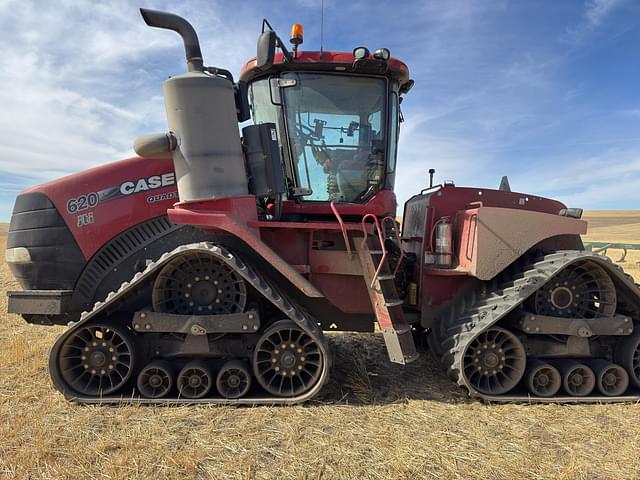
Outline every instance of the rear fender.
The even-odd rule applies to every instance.
[[[569,236],[578,236],[587,232],[587,221],[552,214],[533,211],[491,207],[479,207],[458,212],[456,223],[456,242],[460,269],[481,280],[490,280],[534,246],[554,237]]]

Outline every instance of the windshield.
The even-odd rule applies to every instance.
[[[384,180],[386,148],[385,130],[386,106],[386,80],[353,76],[309,73],[289,73],[282,76],[288,80],[295,80],[295,85],[283,88],[285,113],[290,146],[299,186],[308,190],[307,200],[324,201],[333,200],[343,202],[362,202],[378,190]]]

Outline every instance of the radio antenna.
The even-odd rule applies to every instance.
[[[321,29],[320,48],[320,53],[322,56],[323,50],[323,22],[324,4],[324,0],[321,0]]]

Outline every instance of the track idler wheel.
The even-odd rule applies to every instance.
[[[152,300],[154,311],[187,315],[197,315],[230,314],[243,312],[247,302],[247,293],[245,281],[230,267],[216,257],[200,252],[191,252],[175,258],[167,263],[162,269],[156,279],[153,287]]]
[[[615,358],[616,362],[624,367],[629,375],[630,382],[635,388],[640,388],[640,324],[634,321],[634,331],[632,334],[621,339],[616,346],[615,351]]]
[[[481,393],[488,395],[499,395],[507,393],[519,383],[525,373],[526,355],[524,347],[516,335],[508,330],[498,327],[493,327],[477,336],[468,346],[464,356],[463,363],[464,375],[471,386]]]
[[[251,374],[249,369],[244,362],[237,360],[233,360],[224,364],[218,373],[216,381],[216,386],[219,393],[223,398],[234,399],[241,398],[247,394],[251,385]]]
[[[107,324],[95,324],[80,327],[69,336],[60,347],[58,365],[62,378],[70,389],[81,395],[90,396],[107,395],[113,393],[126,384],[131,377],[134,369],[134,341],[126,328]]]
[[[323,355],[320,346],[294,322],[289,320],[281,320],[271,325],[264,333],[258,341],[254,352],[253,363],[253,368],[256,379],[265,391],[275,396],[282,397],[292,397],[300,395],[308,391],[319,381],[326,360]]]
[[[558,273],[536,292],[534,298],[534,309],[537,314],[557,317],[578,318],[612,317],[615,313],[617,302],[616,289],[610,276],[602,267],[593,262],[583,261],[569,265]]]
[[[594,389],[596,382],[596,378],[592,369],[586,364],[571,360],[563,360],[558,362],[562,378],[563,389],[571,396],[581,397],[589,395]]]
[[[184,366],[178,376],[177,381],[179,396],[190,399],[198,399],[204,397],[210,391],[214,381],[211,371],[205,363],[198,361],[193,361]]]
[[[552,397],[559,391],[562,385],[562,379],[560,373],[557,368],[550,364],[539,360],[531,359],[528,362],[525,378],[526,385],[529,391],[534,395],[540,397]]]
[[[624,394],[628,387],[629,383],[629,377],[625,369],[619,365],[600,359],[592,362],[593,369],[596,377],[596,385],[600,393],[606,396],[618,396]]]
[[[154,361],[143,368],[139,374],[137,380],[137,386],[138,390],[143,397],[156,399],[161,398],[168,394],[174,386],[174,373],[169,363],[162,361]]]

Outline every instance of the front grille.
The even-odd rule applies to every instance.
[[[75,240],[58,211],[48,198],[40,192],[21,194],[16,199],[7,237],[7,249],[23,247],[29,251],[30,261],[18,263],[8,263],[12,273],[25,290],[58,290],[73,289],[77,278],[86,262]]]

